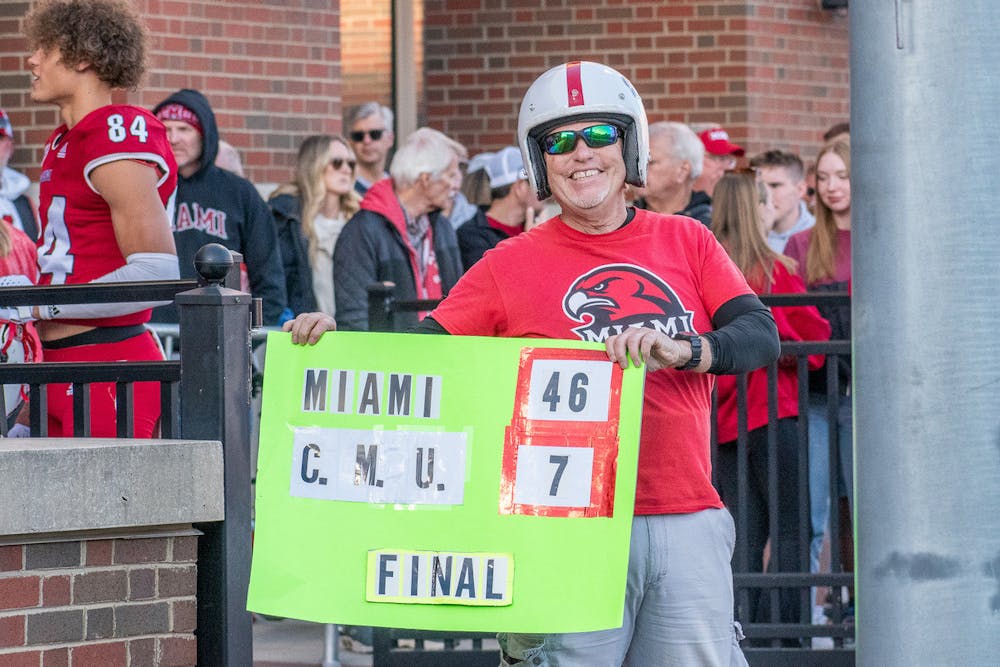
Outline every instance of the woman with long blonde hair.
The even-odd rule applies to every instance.
[[[814,227],[794,235],[790,240],[784,252],[799,261],[799,271],[810,290],[816,285],[831,283],[847,283],[850,279],[851,199],[850,176],[851,161],[849,142],[836,141],[821,148],[816,161],[816,182],[817,198],[815,214],[816,222]]]
[[[747,279],[752,288],[759,293],[771,292],[770,286],[774,279],[774,264],[779,263],[793,273],[796,269],[796,261],[775,251],[766,242],[767,222],[762,214],[768,209],[773,216],[773,206],[765,186],[754,182],[752,177],[742,174],[730,173],[724,175],[725,185],[718,195],[713,196],[712,230],[731,258]]]
[[[748,487],[745,499],[738,495],[738,427],[737,382],[735,376],[717,376],[717,477],[722,498],[738,522],[746,522],[748,570],[753,573],[762,571],[764,547],[769,537],[772,541],[769,571],[800,572],[800,553],[798,527],[798,510],[802,499],[799,492],[798,392],[797,361],[793,358],[779,360],[777,386],[777,422],[772,425],[777,441],[775,466],[778,471],[778,534],[769,536],[769,434],[768,369],[753,370],[747,377]],[[713,193],[712,231],[746,278],[752,289],[759,294],[805,292],[804,284],[796,272],[796,262],[772,249],[767,242],[768,223],[773,224],[773,208],[768,187],[745,174],[728,173],[721,178]],[[780,339],[795,341],[829,339],[830,327],[814,306],[772,308]],[[748,601],[749,608],[739,610],[740,616],[748,622],[769,620],[769,594],[751,591]],[[801,600],[797,590],[785,589],[780,592],[780,617],[783,623],[799,622]],[[810,366],[817,368],[823,364],[822,355],[809,358]]]
[[[829,403],[836,407],[838,455],[837,509],[840,517],[841,535],[831,537],[831,544],[838,549],[843,563],[850,569],[853,559],[850,502],[853,484],[852,410],[850,397],[851,355],[837,356],[838,396],[827,397],[827,372],[821,371],[810,373],[809,443],[811,504],[813,535],[811,547],[811,568],[819,572],[819,559],[830,509]],[[813,228],[792,235],[784,251],[799,262],[799,273],[810,291],[828,291],[849,292],[851,277],[851,163],[850,144],[843,140],[836,140],[821,147],[816,160],[816,222]],[[851,305],[821,306],[820,311],[831,323],[833,340],[849,340],[851,336]]]
[[[355,178],[356,158],[347,140],[338,135],[314,135],[305,139],[299,148],[293,181],[279,187],[271,196],[269,202],[275,217],[285,268],[288,305],[294,314],[319,310],[334,316],[335,308],[333,285],[333,251],[341,229],[359,207],[359,199],[353,188]]]

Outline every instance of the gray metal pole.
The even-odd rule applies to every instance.
[[[181,363],[181,436],[185,438],[219,440],[223,442],[225,519],[221,522],[198,524],[203,533],[198,546],[198,601],[197,620],[198,664],[225,667],[244,667],[252,664],[252,619],[246,608],[251,551],[250,393],[250,295],[220,286],[234,262],[228,250],[216,243],[199,249],[195,262],[199,273],[212,284],[176,295],[180,316]]]
[[[857,589],[857,660],[859,665],[995,665],[1000,659],[1000,297],[1000,129],[1000,61],[992,48],[1000,21],[1000,4],[994,0],[868,0],[851,3],[853,302]]]

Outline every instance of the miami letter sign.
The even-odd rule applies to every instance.
[[[622,621],[641,414],[643,371],[610,364],[601,345],[573,341],[337,332],[326,334],[317,346],[293,346],[287,333],[273,333],[268,337],[256,493],[256,527],[248,607],[261,613],[328,623],[460,631],[571,632],[618,627]]]

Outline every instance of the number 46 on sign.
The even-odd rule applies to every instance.
[[[617,459],[622,369],[611,362],[603,351],[547,348],[524,348],[521,354],[512,423],[506,428],[500,491],[501,513],[567,517],[611,517],[614,505],[615,481],[615,463]]]

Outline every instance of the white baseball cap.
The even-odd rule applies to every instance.
[[[527,175],[524,169],[524,163],[520,150],[513,146],[507,146],[490,156],[486,163],[485,167],[490,183],[491,190],[510,185],[520,180],[527,179]]]

